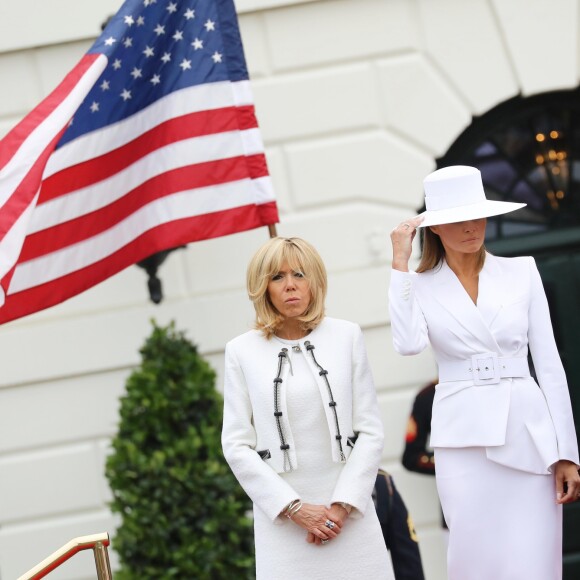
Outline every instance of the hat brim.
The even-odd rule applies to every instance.
[[[508,213],[526,206],[527,204],[521,203],[485,200],[485,201],[473,204],[447,209],[425,211],[419,215],[425,219],[416,227],[425,227],[485,218]]]

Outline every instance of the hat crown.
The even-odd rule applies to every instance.
[[[468,166],[450,166],[438,170],[428,175],[423,181],[425,194],[425,204],[427,211],[433,211],[457,208],[486,201],[486,198],[480,171],[476,168]]]

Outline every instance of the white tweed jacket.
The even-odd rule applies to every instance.
[[[338,501],[349,503],[362,515],[368,503],[377,473],[383,446],[383,430],[373,381],[360,328],[356,324],[326,317],[307,337],[298,341],[319,388],[320,395],[324,405],[333,461],[345,463],[329,504]],[[222,443],[225,457],[241,485],[252,500],[274,521],[286,505],[299,496],[279,474],[288,469],[275,416],[274,381],[278,373],[280,351],[285,346],[275,339],[267,340],[260,331],[252,330],[227,343],[225,357],[224,408]],[[289,447],[286,451],[293,469],[300,469],[300,458],[295,454],[292,425],[288,420],[284,382],[291,365],[282,358],[279,389],[279,417],[285,441]],[[308,343],[315,348],[313,352],[319,364],[328,372],[327,376],[336,404],[336,418],[324,378],[307,348]],[[336,419],[337,417],[342,439],[337,441]]]

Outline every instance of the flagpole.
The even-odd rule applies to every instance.
[[[271,238],[277,237],[276,225],[274,224],[270,224],[269,226],[268,224],[268,229],[270,237]]]

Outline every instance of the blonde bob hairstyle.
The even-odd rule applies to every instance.
[[[308,282],[311,295],[310,304],[302,316],[298,318],[304,330],[311,330],[317,327],[325,316],[325,301],[327,289],[327,276],[325,267],[318,253],[312,245],[300,238],[294,237],[289,238],[277,237],[271,239],[258,250],[249,263],[247,271],[247,287],[248,295],[254,306],[256,314],[256,329],[261,330],[267,339],[272,337],[284,322],[284,318],[275,308],[270,299],[268,291],[268,285],[273,276],[277,274],[285,263],[294,271],[302,273],[304,277]]]
[[[445,250],[443,245],[439,236],[432,231],[430,227],[424,227],[422,234],[422,250],[420,262],[416,270],[419,273],[425,272],[431,270],[440,265],[445,257]],[[483,244],[478,252],[478,271],[481,271],[485,262],[486,250]]]

